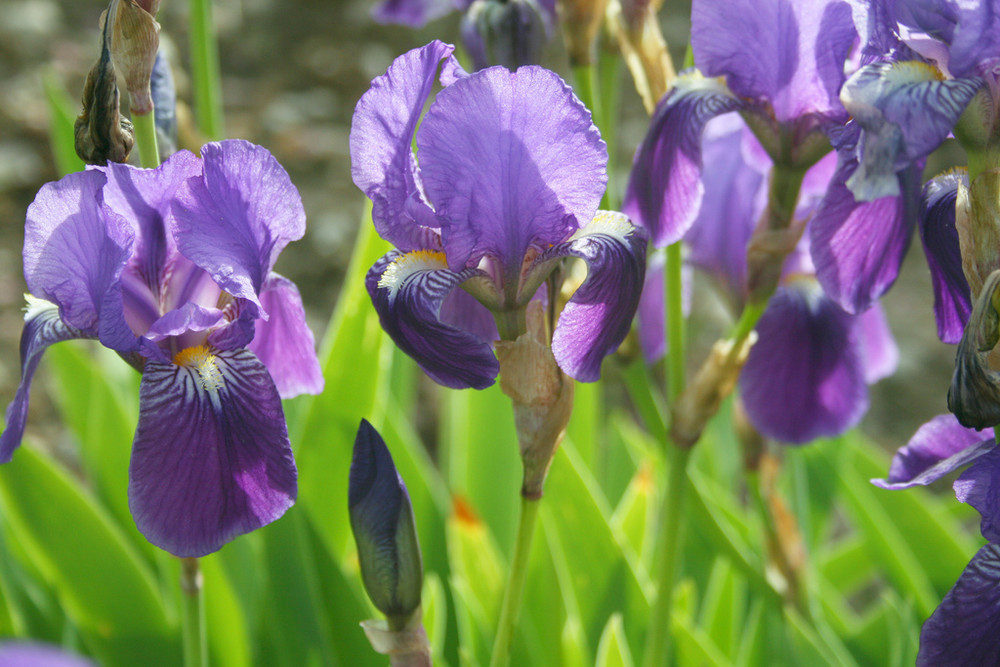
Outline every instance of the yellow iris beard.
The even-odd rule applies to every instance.
[[[174,356],[173,363],[179,366],[195,370],[204,389],[211,391],[216,390],[223,386],[224,382],[222,374],[217,365],[215,355],[211,354],[207,346],[201,345],[183,349]]]
[[[389,288],[395,292],[405,279],[414,273],[420,271],[442,269],[447,268],[447,262],[444,252],[432,250],[415,250],[407,253],[395,259],[384,271],[378,283],[378,288]]]

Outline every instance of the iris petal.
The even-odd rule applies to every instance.
[[[502,264],[507,278],[516,279],[529,246],[544,247],[562,241],[594,216],[606,185],[607,149],[588,111],[562,79],[554,73],[536,66],[526,66],[513,73],[501,66],[474,73],[441,91],[427,114],[417,136],[421,173],[427,197],[434,204],[450,269],[457,270],[476,264],[486,254]]]
[[[937,416],[921,426],[906,445],[898,450],[894,457],[886,480],[872,480],[874,485],[888,489],[903,489],[918,485],[926,485],[970,462],[990,450],[993,445],[992,429],[981,432],[961,426],[951,413]]]
[[[956,667],[972,665],[1000,665],[1000,643],[995,640],[1000,634],[1000,579],[1000,544],[990,543],[980,549],[963,572],[956,583],[924,625],[920,637],[920,647],[916,663],[918,667]]]
[[[306,324],[304,308],[297,288],[293,282],[273,272],[265,282],[261,294],[261,300],[270,317],[267,321],[256,319],[256,332],[253,340],[248,347],[268,369],[282,398],[288,398],[304,393],[316,394],[322,392],[323,380],[316,354],[313,334]]]
[[[36,369],[43,353],[52,344],[66,340],[91,337],[79,330],[69,326],[60,318],[57,305],[34,299],[26,319],[20,342],[21,366],[21,379],[14,398],[6,410],[5,421],[5,429],[0,436],[0,463],[10,462],[14,450],[20,445],[28,414],[30,387]]]
[[[176,221],[176,238],[179,251],[198,266],[207,271],[218,286],[233,296],[245,298],[259,308],[258,294],[280,251],[291,241],[301,238],[305,231],[305,214],[299,194],[285,170],[266,149],[244,141],[230,140],[208,144],[202,148],[204,177],[187,179],[178,190],[170,212]]]
[[[993,447],[966,469],[954,483],[954,489],[959,500],[976,508],[981,513],[981,533],[990,542],[1000,540],[1000,449]]]
[[[205,348],[178,359],[185,364],[147,362],[140,389],[140,415],[130,463],[129,504],[139,530],[154,544],[180,557],[199,557],[217,550],[232,539],[276,520],[293,504],[296,496],[296,474],[279,395],[264,365],[248,350],[210,352]]]
[[[867,408],[868,396],[862,363],[853,334],[853,319],[825,296],[817,284],[801,280],[778,289],[756,327],[760,338],[751,351],[740,377],[740,389],[748,416],[761,433],[788,443],[803,444],[821,436],[835,436],[856,424]]]
[[[490,342],[473,333],[441,321],[441,307],[449,293],[466,280],[480,273],[477,269],[447,270],[442,253],[412,253],[407,255],[394,251],[381,258],[369,271],[366,278],[366,285],[383,327],[398,347],[412,357],[431,378],[440,384],[453,388],[485,388],[495,381],[499,366]],[[388,281],[385,275],[391,268],[392,272]]]
[[[647,133],[635,156],[622,210],[638,225],[648,230],[655,247],[664,247],[682,238],[697,218],[704,190],[701,178],[702,162],[701,133],[706,123],[716,116],[741,108],[743,104],[717,80],[705,79],[696,73],[689,73],[679,77],[672,91],[657,105]]]
[[[971,291],[963,270],[958,231],[956,227],[956,205],[959,182],[968,186],[967,173],[951,172],[935,177],[924,185],[919,221],[919,230],[931,274],[934,291],[934,310],[939,337],[943,342],[955,344],[959,342],[972,310]]]
[[[574,256],[582,259],[588,264],[588,275],[563,309],[553,334],[552,350],[557,362],[564,372],[580,381],[591,382],[599,379],[601,364],[605,356],[615,351],[627,335],[637,307],[645,273],[646,238],[644,234],[632,225],[624,214],[601,211],[593,222],[565,243],[557,245],[542,255],[540,262],[559,256]]]

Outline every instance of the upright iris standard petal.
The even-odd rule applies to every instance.
[[[60,318],[57,305],[29,297],[29,309],[26,316],[20,344],[21,368],[21,379],[14,398],[6,410],[4,431],[0,436],[0,463],[10,462],[14,450],[20,445],[27,419],[31,381],[43,353],[52,344],[70,339],[92,337],[79,330],[69,326]]]
[[[949,70],[954,77],[963,77],[983,74],[1000,60],[1000,9],[994,0],[981,0],[977,2],[945,2],[941,0],[935,0],[929,3],[928,13],[933,13],[943,17],[946,21],[954,17],[954,29],[949,38],[947,34],[941,35],[949,45]],[[907,0],[906,4],[912,7],[918,4],[913,0]]]
[[[208,273],[219,287],[233,296],[243,298],[260,307],[258,295],[280,251],[291,241],[301,238],[305,231],[305,214],[299,194],[285,170],[267,150],[248,142],[231,140],[202,147],[204,177],[187,179],[178,190],[170,214],[175,218],[177,247],[182,254]]]
[[[731,90],[742,97],[770,102],[777,122],[784,123],[812,113],[830,120],[846,120],[846,114],[836,96],[844,79],[844,62],[856,38],[850,6],[841,0],[696,0],[692,5],[692,31],[691,42],[697,68],[709,76],[725,76]]]
[[[531,65],[513,73],[502,67],[490,68],[456,82],[439,93],[416,136],[425,193],[435,207],[449,267],[456,270],[476,264],[484,255],[496,259],[503,268],[505,279],[517,279],[528,247],[543,248],[562,241],[593,217],[606,186],[607,149],[588,111],[556,73]]]
[[[394,251],[380,259],[368,272],[366,285],[383,328],[400,348],[414,359],[428,375],[438,383],[453,388],[484,388],[494,383],[499,367],[490,342],[471,332],[441,321],[441,307],[449,293],[466,280],[481,273],[475,268],[455,272],[447,269],[442,252],[416,251],[406,255]]]
[[[911,239],[916,213],[920,171],[913,165],[894,177],[900,183],[898,195],[883,197],[872,202],[857,201],[845,183],[856,168],[856,160],[845,151],[826,195],[810,224],[810,246],[817,277],[827,294],[847,312],[858,313],[867,309],[893,285]]]
[[[837,435],[857,423],[867,408],[868,396],[862,363],[854,338],[854,319],[825,297],[818,285],[803,278],[779,289],[772,298],[757,327],[759,339],[752,349],[740,377],[741,393],[748,416],[761,433],[788,443],[803,444],[821,436]]]
[[[601,211],[590,224],[565,243],[556,246],[540,257],[541,262],[556,256],[576,256],[588,263],[588,275],[562,311],[552,337],[552,352],[561,369],[576,380],[590,382],[599,379],[600,367],[604,357],[616,350],[628,333],[637,306],[645,272],[646,237],[635,229],[623,214]]]
[[[970,288],[962,267],[962,260],[958,232],[956,228],[956,203],[959,183],[969,184],[967,174],[960,172],[949,172],[928,180],[923,189],[919,221],[919,230],[931,274],[934,291],[934,309],[939,338],[946,343],[959,343],[972,309]]]
[[[990,543],[980,549],[963,572],[956,583],[921,629],[920,647],[916,663],[918,667],[962,667],[974,665],[1000,665],[1000,642],[995,641],[1000,634],[1000,577],[1000,544]]]
[[[413,137],[425,105],[434,87],[443,60],[445,70],[457,68],[457,63],[451,55],[455,47],[435,40],[424,47],[412,50],[396,59],[385,74],[373,80],[371,88],[359,99],[353,118],[350,139],[353,181],[373,202],[372,218],[379,235],[404,252],[425,248],[421,226],[437,226],[432,210],[424,198],[418,180],[416,161],[412,151]]]
[[[947,137],[970,101],[982,84],[980,79],[941,80],[940,75],[933,67],[918,61],[874,63],[861,68],[845,83],[840,95],[844,105],[864,131],[859,148],[861,156],[859,166],[845,183],[857,200],[867,202],[900,194],[896,173],[929,154]]]
[[[88,170],[68,175],[57,182],[44,185],[28,209],[25,230],[25,242],[23,254],[25,279],[29,289],[34,296],[56,303],[65,324],[97,336],[106,293],[116,282],[130,254],[133,234],[126,221],[103,205],[102,189],[106,181],[105,174],[98,170]]]
[[[716,116],[742,108],[743,103],[729,92],[720,81],[703,78],[695,72],[680,76],[670,93],[658,104],[645,137],[636,152],[623,205],[623,211],[637,224],[648,230],[655,247],[663,247],[679,240],[694,223],[700,207],[704,190],[701,177],[702,165],[701,135],[706,123]]]
[[[205,347],[184,349],[171,363],[147,362],[140,389],[140,415],[130,463],[129,504],[139,530],[154,544],[180,557],[199,557],[217,550],[232,539],[277,519],[293,504],[296,496],[296,471],[288,439],[281,402],[267,369],[249,350],[216,351]]]
[[[894,457],[886,480],[871,480],[876,486],[893,490],[928,484],[982,456],[993,448],[992,429],[980,431],[962,426],[951,413],[937,416],[921,426],[906,445],[898,450]]]
[[[358,556],[365,588],[376,607],[389,617],[390,623],[402,626],[420,604],[423,568],[412,505],[404,482],[396,469],[387,447],[379,434],[366,420],[362,420],[355,440],[348,487],[348,502],[351,525],[358,551]]]
[[[298,290],[293,282],[275,273],[271,273],[266,280],[261,291],[260,299],[269,316],[267,321],[259,319],[255,322],[255,334],[252,342],[247,346],[267,368],[281,396],[286,399],[304,393],[317,394],[322,391],[324,382],[315,351],[314,337],[306,323],[304,310]]]

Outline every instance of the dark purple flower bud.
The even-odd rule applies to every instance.
[[[546,43],[546,26],[540,9],[534,0],[475,0],[463,18],[461,32],[463,41],[471,56],[477,70],[493,65],[502,65],[513,71],[524,65],[537,64]]]
[[[154,106],[154,116],[161,161],[176,152],[177,140],[176,91],[169,60],[165,52],[161,49],[157,54],[153,68],[150,81],[151,94]]]
[[[989,275],[975,303],[957,351],[956,365],[948,395],[948,408],[963,426],[979,429],[987,428],[1000,424],[1000,359],[997,352],[997,346],[1000,341],[1000,315],[997,308],[997,299],[1000,294],[1000,269]]]
[[[391,629],[402,629],[420,604],[423,573],[421,556],[412,507],[405,484],[395,468],[392,458],[381,436],[366,420],[362,419],[355,442],[349,480],[349,511],[352,530],[355,538],[364,586],[374,605],[386,615]]]

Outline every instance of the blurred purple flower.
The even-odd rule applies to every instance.
[[[565,256],[582,258],[589,266],[587,277],[564,308],[552,336],[552,352],[562,370],[579,381],[596,381],[603,357],[616,349],[629,329],[644,275],[645,239],[621,214],[596,211],[606,183],[606,148],[588,112],[558,75],[536,66],[523,67],[514,73],[498,66],[467,75],[452,56],[453,47],[437,41],[399,57],[358,102],[350,135],[354,182],[372,199],[375,230],[397,248],[374,264],[366,283],[384,329],[437,383],[456,388],[492,385],[499,367],[491,345],[499,330],[507,338],[523,333],[525,309]],[[443,89],[420,120],[440,65]],[[411,147],[415,133],[420,164]]]
[[[95,667],[96,663],[83,657],[67,652],[56,646],[48,645],[33,641],[7,638],[0,642],[0,667]]]
[[[802,444],[819,437],[836,435],[856,424],[868,407],[868,385],[894,372],[898,354],[881,309],[876,307],[861,315],[850,315],[827,297],[816,281],[806,246],[802,244],[787,260],[783,279],[757,326],[759,336],[742,371],[739,383],[742,399],[751,422],[761,433],[787,443]],[[752,135],[734,115],[717,118],[708,125],[703,148],[706,170],[713,177],[705,180],[705,200],[685,239],[689,249],[688,261],[714,278],[738,313],[746,299],[747,244],[766,203],[770,160]],[[833,155],[817,163],[806,175],[796,217],[807,219],[824,194],[833,171]],[[658,308],[649,303],[644,292],[639,321],[641,341],[663,341],[662,294]],[[662,343],[655,344],[646,351],[663,351]]]
[[[137,169],[120,163],[76,173],[42,187],[27,214],[24,253],[25,278],[31,294],[21,346],[23,378],[6,416],[6,429],[0,437],[0,462],[9,461],[24,432],[31,379],[44,350],[53,343],[74,338],[96,338],[141,370],[140,412],[130,466],[129,503],[138,528],[152,543],[180,557],[206,555],[235,537],[278,519],[295,500],[297,478],[279,397],[320,392],[323,382],[297,288],[271,270],[283,246],[304,234],[305,216],[298,193],[284,170],[265,149],[239,140],[203,146],[201,159],[187,152],[177,153],[157,169]]]

